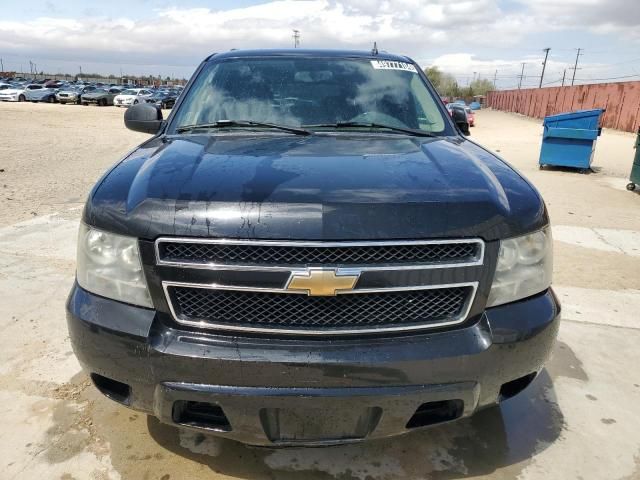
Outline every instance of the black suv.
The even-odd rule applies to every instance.
[[[157,107],[141,103],[125,112],[127,127],[154,135],[107,172],[94,188],[86,204],[79,233],[77,279],[68,301],[68,326],[76,355],[100,391],[115,401],[158,417],[162,421],[257,445],[325,445],[393,435],[467,416],[517,394],[533,380],[550,353],[558,330],[560,306],[550,287],[552,266],[551,235],[546,207],[535,188],[508,164],[462,134],[469,131],[465,116],[450,116],[420,68],[410,58],[374,52],[296,50],[236,51],[209,56],[199,67],[166,121]]]

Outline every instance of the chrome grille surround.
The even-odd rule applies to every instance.
[[[343,335],[424,330],[459,324],[466,320],[477,293],[479,281],[439,284],[397,286],[381,288],[359,288],[357,283],[352,290],[336,291],[336,296],[349,295],[401,292],[415,292],[434,290],[465,288],[466,294],[457,315],[446,318],[439,318],[416,323],[377,324],[353,328],[339,327],[306,328],[302,326],[260,325],[235,324],[211,321],[212,314],[209,319],[182,316],[175,297],[175,289],[196,289],[204,291],[211,291],[292,295],[308,296],[305,291],[288,290],[287,287],[294,275],[306,274],[313,270],[331,270],[337,275],[355,275],[359,277],[365,272],[443,269],[456,269],[483,265],[485,246],[481,239],[412,241],[330,242],[316,242],[244,240],[177,238],[170,237],[156,239],[155,246],[156,261],[158,266],[186,269],[202,269],[214,271],[232,271],[245,272],[250,275],[250,271],[271,271],[288,272],[288,280],[279,288],[265,288],[258,286],[194,283],[164,280],[162,286],[173,319],[180,324],[199,328],[243,332],[295,335]],[[324,264],[320,267],[314,266],[299,266],[264,264],[243,264],[172,262],[161,259],[159,244],[165,242],[176,243],[257,246],[300,246],[306,248],[330,248],[391,246],[408,245],[413,246],[459,244],[463,243],[476,245],[475,256],[464,261],[444,262],[407,263],[353,264],[344,265]]]
[[[231,262],[200,262],[184,260],[174,260],[168,259],[162,254],[163,244],[178,244],[202,246],[224,246],[268,248],[335,249],[432,247],[433,248],[447,246],[457,247],[461,245],[471,244],[475,245],[474,254],[460,259],[447,259],[431,261],[396,262],[385,260],[374,263],[350,261],[342,262],[335,261],[329,262],[321,262],[322,266],[329,265],[341,265],[358,266],[362,270],[442,268],[481,265],[484,257],[484,242],[479,239],[427,240],[391,241],[339,241],[335,242],[295,241],[245,240],[182,238],[162,237],[155,240],[155,249],[156,261],[158,265],[191,268],[211,269],[220,268],[274,270],[289,270],[297,266],[307,266],[316,263],[307,261],[302,263],[274,264],[243,260],[241,263]]]

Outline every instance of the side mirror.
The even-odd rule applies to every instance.
[[[151,104],[141,103],[132,106],[127,109],[124,115],[125,126],[129,129],[135,131],[152,134],[157,134],[163,126],[163,118],[161,110]]]
[[[470,130],[469,125],[466,114],[463,110],[456,108],[452,109],[452,118],[455,123],[465,136],[470,136]]]

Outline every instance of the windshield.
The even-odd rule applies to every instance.
[[[347,122],[379,124],[438,133],[445,132],[446,124],[434,98],[413,65],[409,63],[360,59],[266,57],[262,58],[242,58],[210,63],[201,71],[174,118],[170,131],[186,125],[209,124],[224,120],[238,120],[286,125],[296,127],[328,125]]]
[[[129,89],[127,89],[123,91],[122,90],[121,95],[137,95],[137,91]]]

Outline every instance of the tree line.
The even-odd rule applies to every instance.
[[[436,65],[425,69],[424,71],[427,76],[440,95],[446,97],[472,97],[476,95],[485,95],[489,91],[494,90],[493,83],[487,79],[479,79],[473,80],[467,87],[461,87],[458,83],[453,75],[449,73],[441,71]]]

